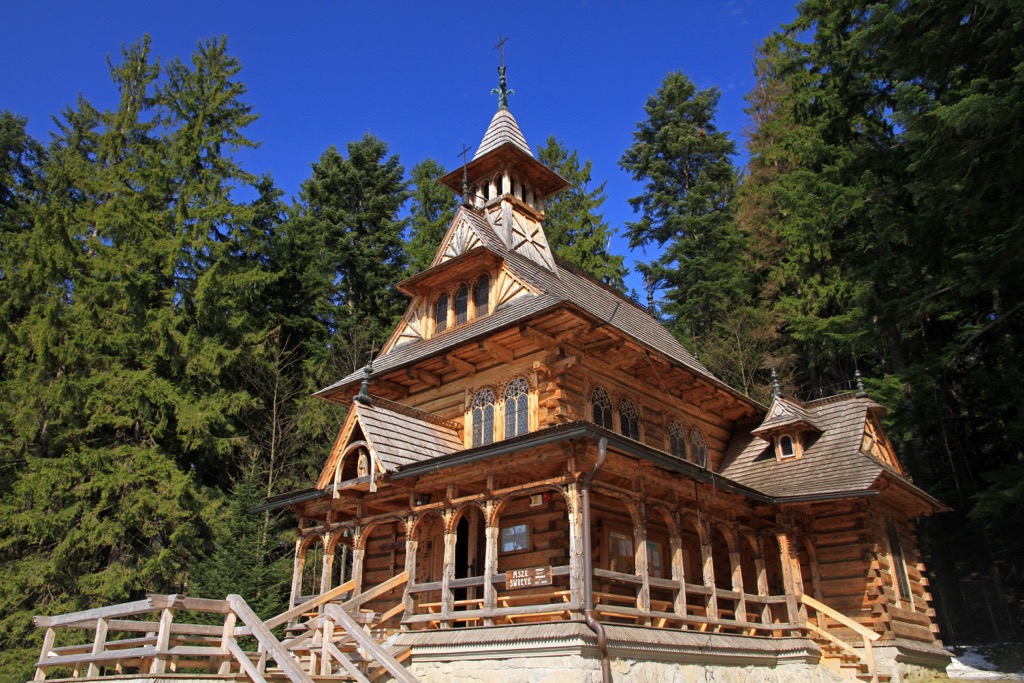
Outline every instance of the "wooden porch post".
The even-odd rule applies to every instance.
[[[352,539],[353,549],[352,553],[353,561],[352,580],[354,581],[353,596],[360,594],[363,587],[364,561],[365,551],[363,544],[364,527],[360,524],[353,527]]]
[[[764,556],[763,538],[759,537],[756,538],[757,544],[756,548],[757,554],[755,558],[755,568],[757,579],[757,587],[758,595],[766,598],[769,594],[769,589],[766,566]],[[763,603],[761,610],[761,622],[766,625],[771,623],[771,613],[769,603]]]
[[[293,573],[291,590],[291,594],[289,602],[289,609],[296,606],[301,588],[301,581],[304,564],[304,556],[302,553],[302,547],[303,539],[300,537],[296,542],[293,564]]]
[[[584,603],[584,574],[586,566],[584,553],[589,552],[584,546],[584,537],[581,494],[578,482],[573,481],[566,486],[567,502],[567,513],[569,517],[569,552],[570,572],[569,576],[570,600],[575,609],[572,613],[574,620],[582,619],[582,612],[586,607]]]
[[[493,579],[497,572],[499,534],[500,534],[496,512],[497,504],[492,500],[487,500],[485,504],[485,558],[483,572],[483,593],[484,609],[489,615],[496,608],[497,598],[497,593],[494,586]],[[493,626],[493,618],[488,616],[484,620],[484,626]]]
[[[780,560],[783,572],[783,579],[785,588],[788,619],[791,624],[803,623],[804,619],[801,619],[801,611],[798,605],[798,595],[803,592],[799,577],[799,567],[798,563],[794,566],[791,540],[787,532],[781,531],[776,536],[780,552]]]
[[[641,582],[636,599],[636,607],[643,612],[650,613],[650,596],[649,571],[647,554],[646,529],[646,507],[642,502],[638,502],[633,520],[634,549],[635,553],[635,573],[640,578]],[[650,625],[650,619],[644,619],[644,625]]]
[[[685,618],[687,614],[685,565],[683,560],[682,531],[683,520],[678,514],[674,514],[674,523],[670,538],[670,544],[672,556],[671,563],[672,579],[678,584],[673,608],[675,613],[681,617]]]
[[[323,535],[322,540],[322,546],[324,550],[322,561],[322,573],[320,585],[320,594],[330,591],[332,574],[334,549],[332,543],[334,538],[339,532],[327,530]]]
[[[712,535],[707,523],[702,521],[698,525],[700,537],[703,572],[703,585],[710,590],[706,597],[706,616],[708,620],[714,622],[718,620],[718,614],[717,597],[714,572],[712,547],[710,541]]]
[[[415,537],[415,529],[416,519],[415,515],[409,515],[406,520],[405,570],[408,574],[408,579],[404,588],[403,601],[405,608],[403,620],[415,614],[415,604],[411,590],[416,582],[416,559],[418,551],[418,543]],[[407,627],[403,622],[401,629],[406,631]]]
[[[449,620],[453,605],[453,596],[450,586],[450,582],[455,573],[455,560],[457,536],[457,531],[455,521],[456,510],[449,509],[444,512],[444,550],[441,595],[441,629],[449,628]]]
[[[742,614],[742,620],[746,622],[746,601],[744,595],[744,588],[742,574],[742,565],[740,553],[740,540],[738,532],[732,529],[731,536],[731,545],[729,554],[731,573],[731,589],[740,595],[735,604],[734,619],[740,621]]]

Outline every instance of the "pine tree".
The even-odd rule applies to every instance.
[[[599,210],[605,199],[603,183],[590,190],[592,162],[588,159],[581,168],[576,149],[571,152],[552,135],[543,146],[538,146],[538,159],[556,173],[569,182],[569,188],[547,200],[545,208],[545,231],[550,246],[557,257],[575,265],[605,283],[622,290],[627,271],[623,264],[623,257],[610,254],[609,241],[613,232]]]
[[[437,179],[447,174],[444,166],[428,157],[411,168],[411,180],[413,188],[411,210],[411,233],[408,245],[410,263],[408,268],[411,275],[429,267],[444,236],[453,219],[458,206],[458,199],[449,189],[438,183]]]
[[[673,331],[684,337],[709,334],[716,318],[723,314],[741,296],[743,288],[738,266],[742,240],[733,223],[731,201],[736,187],[736,174],[731,160],[736,148],[725,132],[718,131],[714,122],[719,96],[717,89],[697,90],[691,80],[679,71],[668,74],[655,95],[648,98],[645,107],[647,118],[638,125],[632,146],[623,154],[619,165],[644,185],[642,194],[629,200],[634,212],[641,213],[640,221],[626,224],[632,248],[654,245],[663,251],[657,259],[640,266],[651,291],[664,290],[663,310]]]

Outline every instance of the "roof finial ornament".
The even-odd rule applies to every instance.
[[[467,168],[467,154],[469,149],[463,141],[461,153],[460,154],[463,158],[462,198],[462,205],[466,207],[472,207],[472,201],[469,195]]]
[[[515,94],[514,90],[507,89],[506,75],[506,68],[504,64],[503,49],[504,44],[509,39],[499,34],[499,43],[492,49],[498,49],[500,57],[498,70],[499,76],[499,88],[492,89],[491,94],[497,94],[499,97],[499,110],[508,110],[507,100],[508,95]]]
[[[855,380],[857,391],[855,395],[856,398],[866,398],[868,397],[863,380],[861,374],[859,370],[855,370]]]
[[[359,393],[354,398],[355,401],[368,406],[372,404],[372,399],[369,393],[369,382],[372,371],[372,362],[369,362],[363,369],[364,374]]]
[[[772,387],[772,396],[776,398],[782,398],[782,392],[779,380],[776,370],[773,364],[771,371]]]

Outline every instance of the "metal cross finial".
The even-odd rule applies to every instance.
[[[508,95],[515,94],[513,90],[507,89],[506,76],[506,68],[504,64],[503,49],[503,44],[508,41],[508,37],[502,37],[499,33],[499,42],[494,48],[500,50],[500,64],[498,68],[499,78],[499,87],[491,90],[491,94],[495,94],[499,95],[499,110],[508,110],[507,101]]]
[[[504,44],[508,41],[509,37],[503,37],[499,32],[499,42],[491,49],[495,49],[499,50],[500,60],[499,65],[503,67],[504,65],[503,52],[503,48]]]
[[[463,141],[461,153],[460,154],[463,158],[463,168],[462,191],[462,202],[464,206],[470,206],[470,202],[468,186],[467,167],[467,156],[469,149]]]

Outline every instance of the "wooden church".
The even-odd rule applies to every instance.
[[[915,518],[946,509],[908,480],[880,424],[884,409],[861,390],[805,403],[777,392],[767,408],[719,381],[641,306],[553,256],[544,233],[545,203],[568,184],[535,158],[505,100],[503,72],[501,102],[471,162],[440,180],[464,199],[429,269],[395,285],[409,297],[408,310],[373,364],[316,394],[350,409],[314,487],[268,500],[267,506],[289,507],[299,518],[290,611],[260,622],[238,595],[219,601],[155,595],[131,608],[36,619],[48,631],[36,679],[73,667],[80,679],[135,672],[152,680],[172,673],[251,680],[684,681],[711,673],[722,681],[929,680],[946,665],[915,536]],[[223,614],[223,626],[180,624],[173,613],[182,608]],[[55,646],[57,631],[78,628],[96,632],[92,646]],[[134,653],[106,636],[117,627],[138,634]],[[146,623],[129,617],[157,613]]]

